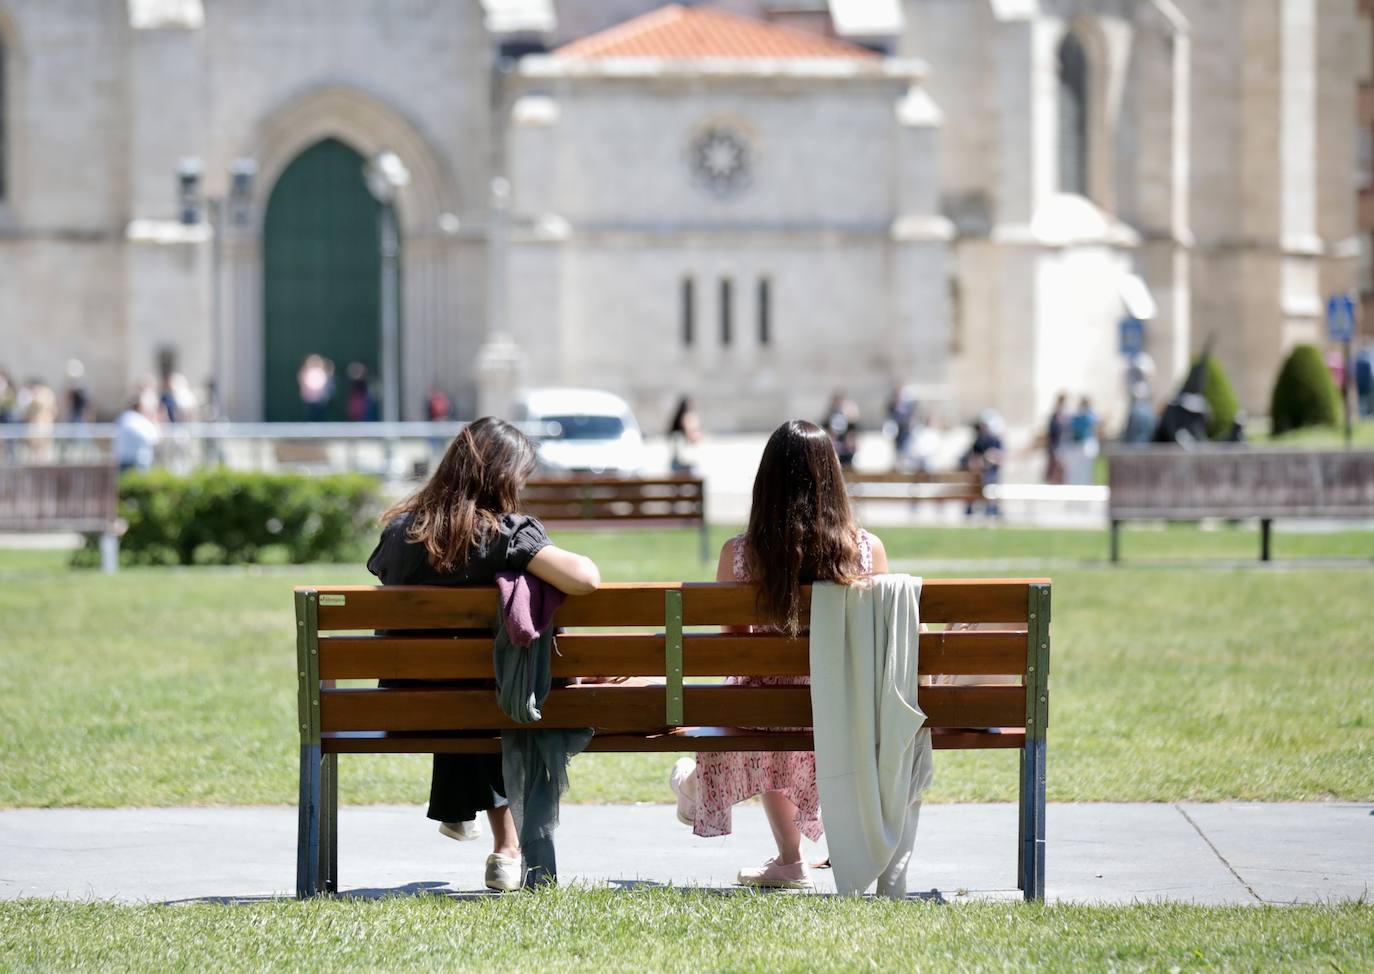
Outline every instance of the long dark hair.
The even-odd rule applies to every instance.
[[[432,477],[419,491],[382,514],[383,524],[401,515],[410,514],[406,540],[424,545],[431,567],[446,573],[466,563],[473,545],[495,531],[498,515],[518,511],[520,491],[536,466],[535,447],[515,426],[497,418],[484,417],[464,427],[450,444]]]
[[[692,399],[688,396],[683,396],[680,399],[669,427],[668,434],[671,435],[676,433],[685,431],[684,418],[693,408]]]
[[[811,422],[792,420],[777,428],[766,444],[754,483],[750,516],[744,540],[744,556],[750,577],[758,587],[758,605],[761,615],[775,627],[795,636],[804,627],[801,617],[801,586],[819,580],[850,584],[861,574],[857,534],[838,458],[828,434]]]

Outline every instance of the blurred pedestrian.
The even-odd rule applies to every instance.
[[[1065,484],[1065,452],[1070,417],[1068,407],[1068,394],[1060,391],[1057,396],[1045,432],[1046,465],[1045,480],[1047,484]]]
[[[1100,419],[1093,409],[1089,397],[1083,396],[1069,423],[1070,442],[1066,458],[1066,482],[1073,484],[1091,484],[1094,479],[1094,465],[1100,450],[1099,431]]]
[[[334,392],[333,363],[318,354],[313,353],[305,357],[297,374],[299,396],[303,406],[306,420],[310,422],[323,421]]]
[[[837,390],[833,395],[825,416],[820,425],[829,435],[843,469],[851,469],[857,448],[860,414],[856,403],[847,397],[843,390]]]
[[[66,409],[65,422],[78,424],[87,422],[90,418],[91,403],[89,394],[85,381],[85,366],[80,360],[74,358],[67,361],[65,371],[67,382],[65,393]]]
[[[132,397],[127,407],[116,420],[116,434],[114,442],[114,455],[120,471],[150,469],[153,464],[155,448],[162,438],[157,419],[160,409],[159,397],[150,385],[143,385]]]
[[[426,396],[425,403],[425,414],[427,419],[432,422],[443,422],[452,418],[452,405],[449,396],[437,385],[432,384]]]
[[[1122,442],[1133,444],[1147,443],[1153,437],[1156,419],[1152,404],[1152,383],[1156,368],[1153,359],[1146,351],[1140,350],[1127,357],[1127,362],[1124,376],[1128,402],[1127,423],[1121,435]]]
[[[903,386],[897,384],[888,400],[886,420],[884,424],[884,430],[893,442],[893,469],[898,470],[910,469],[911,465],[909,457],[912,443],[912,437],[916,406],[915,400]]]
[[[52,429],[59,417],[58,399],[53,390],[40,381],[34,380],[29,382],[19,397],[22,407],[22,420],[27,426],[26,440],[32,461],[41,463],[53,461],[54,449]]]
[[[974,441],[959,462],[962,469],[980,474],[982,486],[996,485],[999,481],[1001,464],[1003,459],[1002,424],[1000,415],[991,410],[985,410],[974,423]],[[984,514],[995,518],[1000,512],[996,500],[985,498],[981,503]],[[971,518],[975,513],[980,502],[970,501],[965,512]]]
[[[164,374],[161,379],[161,390],[158,398],[162,419],[171,424],[194,422],[200,419],[200,402],[185,375],[179,372],[172,371]]]
[[[940,432],[935,425],[929,413],[918,413],[913,420],[910,436],[908,452],[906,460],[908,471],[923,473],[930,471],[940,447]]]
[[[17,401],[17,390],[14,385],[11,377],[4,369],[0,369],[0,424],[18,423],[19,419]],[[6,460],[12,461],[16,454],[17,446],[15,441],[7,438],[0,447]]]
[[[18,421],[17,390],[9,373],[0,367],[0,423],[10,423]]]
[[[348,388],[346,407],[346,416],[352,422],[370,422],[377,420],[377,405],[372,393],[368,367],[362,362],[354,361],[347,366]]]
[[[1374,415],[1374,342],[1366,342],[1355,356],[1354,369],[1359,415],[1363,417]]]
[[[696,467],[695,448],[702,438],[700,422],[693,399],[688,396],[682,396],[676,408],[668,432],[671,453],[670,468],[673,473],[694,473]]]

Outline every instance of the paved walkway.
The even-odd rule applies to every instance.
[[[1314,804],[1051,804],[1048,817],[1047,882],[1049,899],[1109,903],[1162,900],[1217,904],[1320,902],[1369,896],[1374,883],[1374,805]],[[41,897],[147,902],[254,899],[292,894],[297,811],[289,807],[182,809],[23,809],[0,811],[0,898]],[[736,809],[734,836],[699,840],[677,823],[669,806],[565,806],[558,840],[562,881],[690,887],[729,887],[738,866],[761,861],[771,848],[766,823],[757,804]],[[430,891],[449,893],[479,892],[486,841],[458,843],[440,836],[416,807],[343,807],[340,828],[340,874],[344,893],[361,896]],[[913,894],[944,898],[1015,898],[1015,808],[1010,805],[931,805],[923,811],[909,887]],[[818,890],[834,891],[829,871],[816,870]],[[823,858],[824,849],[808,846],[809,859]]]

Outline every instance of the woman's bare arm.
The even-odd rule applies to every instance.
[[[872,558],[872,574],[885,574],[889,572],[888,560],[884,545],[880,538],[870,533],[870,542]]]
[[[529,562],[528,571],[566,594],[581,595],[595,591],[601,583],[599,569],[591,559],[553,545],[548,545],[537,552]]]
[[[720,551],[716,575],[716,582],[732,582],[736,581],[733,568],[735,539],[730,539],[725,542]],[[739,626],[721,626],[722,633],[748,633],[748,627]]]

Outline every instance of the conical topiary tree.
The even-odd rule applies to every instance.
[[[1210,440],[1221,440],[1229,438],[1239,408],[1239,404],[1230,380],[1218,359],[1213,355],[1205,355],[1205,373],[1202,394],[1209,404],[1210,414],[1207,421],[1207,435]]]
[[[1305,344],[1294,347],[1285,361],[1275,382],[1270,405],[1271,431],[1276,435],[1307,426],[1335,426],[1340,422],[1341,412],[1340,396],[1319,349],[1315,345]]]

